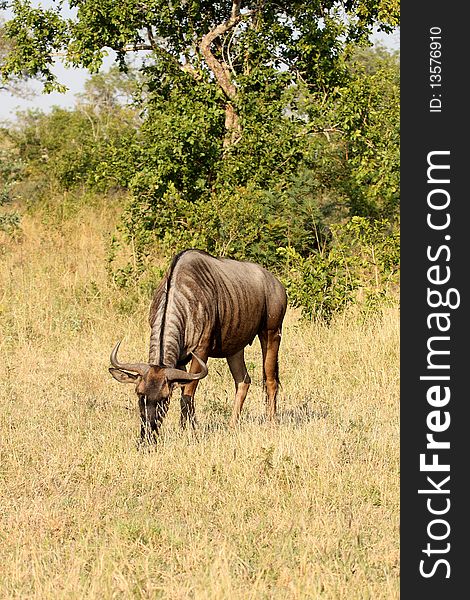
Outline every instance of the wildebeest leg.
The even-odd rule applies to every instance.
[[[236,392],[232,415],[230,423],[234,427],[238,421],[251,381],[250,377],[247,371],[244,359],[244,349],[227,359],[228,364],[235,383]]]
[[[180,402],[181,409],[180,422],[181,427],[185,430],[188,419],[194,429],[196,425],[194,395],[198,384],[198,380],[195,380],[183,386]],[[197,360],[193,358],[189,370],[192,373],[198,373],[201,368]],[[199,356],[205,362],[207,362],[207,356],[201,353]]]
[[[181,429],[185,429],[188,421],[188,419],[193,428],[196,426],[195,417],[194,395],[197,385],[197,381],[187,385],[183,388],[182,393],[180,400],[181,411],[180,420]]]
[[[271,421],[275,420],[277,404],[277,396],[279,388],[278,354],[281,337],[279,330],[265,330],[259,334],[263,357],[263,380],[267,397],[266,412],[267,418]]]

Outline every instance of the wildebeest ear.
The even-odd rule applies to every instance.
[[[141,375],[128,372],[115,368],[109,368],[109,371],[114,378],[118,381],[122,383],[135,383],[140,376]]]

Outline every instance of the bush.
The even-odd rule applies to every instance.
[[[22,160],[28,164],[29,175],[50,183],[60,191],[69,191],[79,187],[97,191],[105,191],[113,187],[126,187],[135,170],[130,155],[135,134],[135,128],[123,112],[117,113],[103,122],[100,117],[84,107],[70,110],[55,107],[50,114],[32,111],[23,115],[18,126],[13,135]]]
[[[398,62],[396,57],[364,50],[348,63],[341,61],[341,77],[329,87],[307,86],[301,78],[286,83],[281,72],[261,86],[253,78],[240,76],[237,110],[241,129],[228,145],[225,124],[225,100],[206,77],[194,79],[181,71],[168,75],[168,66],[158,60],[146,69],[147,79],[141,86],[140,114],[128,103],[135,82],[123,82],[121,75],[96,76],[82,101],[73,111],[56,108],[48,115],[33,111],[22,116],[19,126],[13,133],[19,156],[28,169],[28,179],[42,184],[31,192],[59,198],[61,213],[69,214],[77,202],[87,202],[96,193],[125,187],[130,197],[109,250],[108,271],[119,288],[137,284],[147,290],[169,256],[191,246],[217,255],[256,261],[277,273],[287,286],[291,303],[302,308],[305,317],[327,318],[355,300],[371,308],[387,299],[398,278],[398,237],[392,225],[397,220],[399,185],[399,105]],[[127,105],[118,100],[122,92],[128,99]]]
[[[15,236],[20,230],[20,225],[21,219],[19,213],[15,211],[16,212],[0,212],[0,231],[1,231],[11,236]]]
[[[393,298],[398,284],[399,270],[399,235],[388,220],[369,220],[362,217],[354,217],[345,224],[332,227],[332,245],[305,258],[291,247],[279,248],[278,252],[285,261],[285,269],[282,278],[287,289],[290,302],[293,306],[301,307],[303,316],[310,318],[321,318],[329,320],[334,313],[342,310],[353,301],[359,301],[365,310],[370,311]]]

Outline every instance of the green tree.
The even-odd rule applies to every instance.
[[[141,122],[137,108],[133,104],[133,97],[137,88],[136,73],[131,70],[124,74],[114,67],[107,73],[94,74],[85,84],[85,91],[80,96],[74,109],[66,109],[55,106],[50,113],[34,110],[18,114],[17,123],[10,127],[9,134],[22,161],[28,165],[28,175],[46,184],[48,195],[54,187],[61,191],[78,188],[101,191],[116,187],[126,188],[134,175],[135,167],[132,157],[133,145]]]
[[[304,163],[311,165],[309,173],[326,196],[342,203],[347,207],[349,214],[377,218],[397,219],[399,206],[400,91],[399,60],[397,53],[390,53],[380,46],[376,48],[358,48],[348,60],[347,65],[349,75],[348,80],[321,100],[317,92],[303,89],[302,110],[306,115],[304,133],[310,140],[309,146],[304,149]]]
[[[203,80],[212,86],[225,113],[226,144],[235,142],[241,134],[242,107],[249,92],[271,87],[274,94],[277,80],[285,87],[299,78],[318,89],[322,89],[338,82],[341,77],[340,61],[343,49],[352,42],[357,43],[366,40],[374,25],[386,31],[398,24],[398,0],[295,1],[279,0],[275,2],[234,0],[224,1],[191,0],[172,3],[160,0],[118,2],[111,0],[57,0],[51,9],[34,8],[29,0],[13,0],[12,7],[15,16],[5,24],[6,35],[15,42],[3,66],[5,76],[27,74],[43,79],[47,90],[60,86],[51,70],[54,53],[62,53],[70,65],[88,67],[92,72],[99,70],[107,47],[116,50],[118,61],[124,69],[127,53],[138,50],[150,50],[162,78],[170,77],[172,81],[184,76],[197,82]],[[76,17],[64,16],[63,10],[67,6],[76,11]]]
[[[338,263],[310,258],[325,256],[335,224],[356,216],[379,218],[396,216],[398,196],[398,62],[359,49],[367,45],[373,26],[388,32],[398,24],[398,0],[254,1],[209,2],[202,0],[169,3],[160,1],[70,0],[73,16],[64,16],[62,0],[50,9],[33,8],[28,0],[13,0],[14,17],[4,26],[8,36],[16,41],[3,66],[4,77],[26,73],[42,80],[48,90],[60,87],[51,70],[54,55],[61,54],[69,64],[98,72],[106,51],[114,49],[120,69],[127,69],[128,57],[137,51],[146,51],[139,81],[141,121],[132,138],[117,145],[119,161],[131,166],[123,180],[132,192],[121,226],[121,240],[131,245],[138,274],[146,268],[146,256],[156,248],[169,253],[191,245],[218,253],[257,260],[289,273],[289,256],[300,256],[305,263],[297,288],[305,290],[311,264],[324,271],[325,283],[339,281],[331,273]],[[92,120],[106,118],[99,102],[111,108],[115,94],[95,80],[96,105],[87,107]],[[109,174],[121,172],[118,162],[100,158],[96,164],[86,156],[83,161],[95,174],[105,164]]]
[[[24,74],[19,71],[16,76],[12,76],[6,79],[2,78],[0,81],[0,92],[5,91],[9,93],[14,94],[20,97],[30,97],[34,94],[31,89],[24,80]],[[14,45],[14,41],[6,35],[4,27],[4,20],[0,17],[0,65],[4,64],[7,56],[11,53]],[[2,3],[0,3],[0,8],[2,8]]]

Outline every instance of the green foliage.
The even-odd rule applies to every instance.
[[[224,133],[224,115],[216,100],[212,96],[213,88],[203,82],[194,83],[184,74],[170,85],[154,85],[158,79],[155,68],[146,72],[151,81],[147,87],[146,117],[140,130],[138,142],[139,150],[138,162],[140,167],[132,183],[133,191],[143,204],[155,202],[158,204],[169,188],[174,188],[191,202],[196,200],[210,188],[222,155],[222,140]]]
[[[45,91],[59,90],[64,92],[65,86],[59,84],[51,70],[53,63],[51,54],[54,50],[59,51],[64,48],[68,40],[67,21],[62,18],[57,10],[53,9],[33,8],[29,0],[14,0],[12,7],[15,17],[5,23],[4,30],[7,40],[13,41],[12,46],[6,56],[1,69],[3,76],[15,76],[21,78],[28,74],[36,76],[43,81]]]
[[[126,187],[135,172],[132,155],[139,120],[135,108],[130,104],[121,104],[122,99],[131,102],[136,85],[132,79],[123,76],[114,69],[107,74],[102,74],[92,77],[87,83],[85,91],[76,107],[72,110],[56,107],[48,114],[38,111],[32,111],[19,115],[18,125],[10,131],[20,157],[28,166],[30,176],[39,178],[62,191],[68,191],[80,187],[102,192],[114,187]]]
[[[305,258],[290,247],[279,247],[278,252],[285,260],[286,268],[284,279],[291,304],[302,308],[304,316],[329,320],[334,313],[340,311],[353,301],[358,301],[366,310],[370,310],[392,298],[398,284],[399,268],[399,234],[388,220],[371,220],[356,216],[343,225],[332,226],[332,245]]]
[[[14,211],[15,212],[0,212],[0,231],[1,231],[11,236],[14,236],[20,232],[20,226],[21,218],[18,212]]]
[[[333,90],[327,97],[322,98],[308,90],[302,90],[299,106],[307,121],[306,132],[311,138],[322,134],[327,141],[319,147],[318,139],[305,150],[306,159],[321,175],[323,183],[346,203],[351,214],[378,218],[385,217],[393,220],[397,217],[399,209],[399,146],[400,138],[399,67],[398,56],[387,52],[382,47],[375,49],[358,49],[348,61],[349,77],[346,84]]]
[[[357,284],[350,274],[348,258],[336,252],[317,252],[305,259],[292,248],[281,248],[277,250],[279,254],[285,260],[286,268],[285,273],[282,279],[286,287],[290,303],[294,306],[302,308],[302,314],[309,318],[318,318],[328,320],[334,312],[340,311],[352,301],[354,292]]]
[[[179,64],[181,58],[206,78],[211,67],[200,47],[202,38],[221,24],[226,24],[231,16],[232,2],[193,0],[183,3],[169,3],[165,0],[150,0],[144,4],[137,0],[121,3],[114,0],[83,0],[55,1],[52,8],[33,8],[29,0],[13,0],[13,17],[5,24],[6,35],[16,42],[2,69],[4,76],[21,73],[42,78],[48,90],[60,86],[52,72],[51,52],[65,52],[68,63],[95,71],[101,66],[106,46],[117,51],[117,60],[124,66],[126,53],[132,47],[153,47],[156,55],[169,64]],[[234,77],[250,77],[252,86],[264,87],[267,79],[277,78],[282,65],[295,77],[300,74],[307,83],[323,88],[337,82],[341,72],[337,64],[345,44],[363,42],[370,34],[374,25],[387,32],[398,24],[399,6],[396,0],[302,1],[279,0],[275,2],[240,2],[240,11],[227,31],[230,35],[214,48],[214,56],[230,68]],[[77,9],[75,17],[62,8]]]
[[[372,73],[359,72],[341,94],[338,111],[342,116],[342,125],[347,142],[349,181],[345,187],[352,200],[352,207],[355,214],[393,217],[397,215],[399,208],[399,152],[400,136],[399,73],[397,60],[385,64]]]
[[[13,199],[15,186],[22,177],[24,168],[24,165],[18,156],[6,131],[0,131],[0,209],[6,205],[11,203]],[[0,230],[10,236],[15,237],[19,234],[20,230],[21,217],[18,211],[10,209],[6,210],[0,210]]]
[[[17,154],[6,132],[0,132],[0,143],[2,147],[0,147],[0,206],[6,204],[12,200],[12,190],[17,182],[22,178],[25,166]]]
[[[399,59],[383,50],[365,48],[373,26],[388,32],[398,24],[399,9],[397,0],[234,2],[191,0],[183,4],[160,0],[119,2],[109,0],[69,0],[74,16],[65,18],[60,1],[51,9],[33,9],[28,1],[15,0],[13,17],[5,26],[6,35],[18,37],[4,65],[4,76],[26,74],[42,78],[50,90],[56,83],[50,69],[52,51],[64,52],[69,63],[97,72],[107,48],[115,49],[120,70],[129,70],[128,80],[117,71],[93,76],[83,99],[72,112],[57,108],[49,115],[25,114],[15,140],[32,174],[52,182],[61,191],[82,189],[104,191],[117,187],[129,189],[131,197],[110,250],[108,269],[121,288],[137,281],[148,287],[156,254],[168,256],[186,247],[197,247],[218,255],[258,261],[276,271],[285,280],[292,303],[303,308],[305,315],[327,317],[356,299],[360,288],[369,299],[383,297],[396,273],[398,244],[393,227],[398,217],[399,187]],[[127,66],[127,55],[137,49],[150,50],[139,75]],[[120,251],[129,258],[127,265],[119,263]]]
[[[22,75],[11,75],[6,81],[2,78],[0,72],[0,90],[6,90],[11,94],[23,97],[30,97],[32,94],[31,90],[23,79]],[[9,54],[11,53],[14,42],[6,36],[4,26],[4,19],[0,15],[0,65],[4,65]],[[4,3],[0,3],[0,8],[5,8]]]
[[[198,247],[214,253],[258,261],[282,271],[284,258],[275,251],[280,247],[289,247],[306,260],[330,242],[332,226],[355,214],[394,220],[398,209],[398,118],[397,62],[388,56],[389,63],[373,52],[363,53],[350,67],[350,79],[344,87],[335,90],[323,102],[323,111],[318,106],[318,97],[302,85],[290,87],[269,103],[260,91],[243,121],[243,135],[235,145],[223,146],[223,116],[207,86],[204,93],[191,85],[191,93],[185,90],[184,81],[172,86],[165,97],[161,90],[149,102],[148,116],[141,130],[141,169],[132,182],[133,198],[125,216],[123,228],[124,237],[133,244],[138,254],[158,245],[166,255],[188,247]],[[396,102],[393,106],[388,103],[392,88]],[[376,155],[381,158],[385,168],[377,164]],[[380,132],[391,132],[382,138]],[[145,259],[139,264],[145,269]]]
[[[125,181],[125,174],[121,170],[119,161],[120,151],[126,144],[125,122],[122,127],[117,120],[103,124],[97,118],[86,106],[72,111],[55,107],[50,114],[31,112],[22,117],[22,127],[14,133],[22,159],[28,162],[31,172],[58,185],[60,189],[70,190],[79,185],[85,185],[98,190],[114,185],[118,185]],[[132,130],[127,134],[132,138]]]

